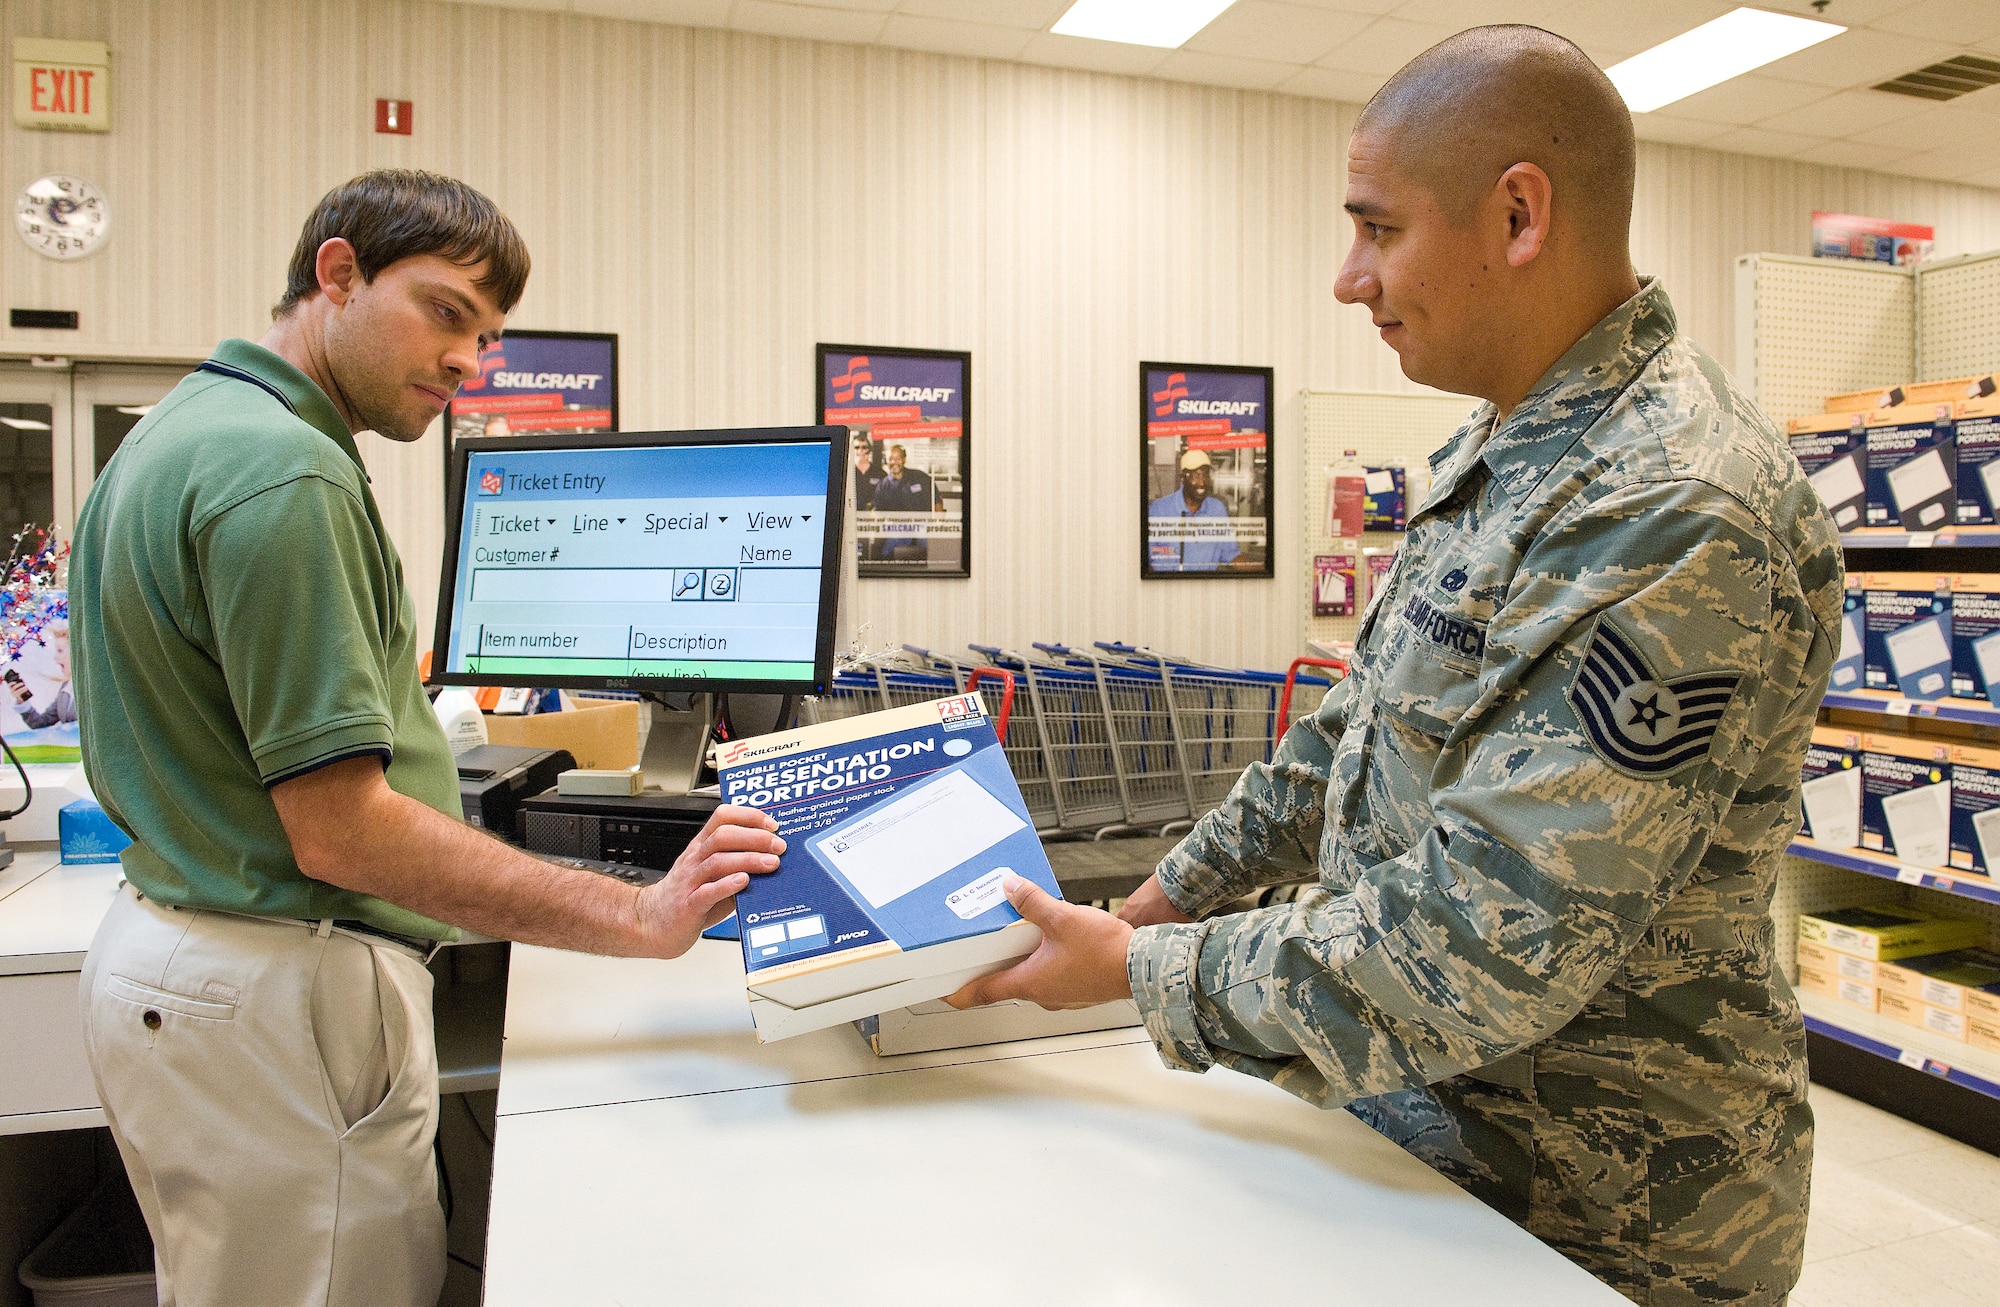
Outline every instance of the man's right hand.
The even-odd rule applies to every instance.
[[[1166,894],[1155,872],[1125,902],[1116,915],[1121,920],[1134,927],[1164,924],[1184,924],[1195,920],[1175,906]]]
[[[672,959],[686,952],[705,929],[727,918],[734,909],[733,897],[748,886],[751,875],[774,871],[787,844],[776,834],[777,822],[759,809],[737,806],[718,807],[702,830],[677,859],[667,877],[640,892],[637,903],[640,930],[648,955]]]

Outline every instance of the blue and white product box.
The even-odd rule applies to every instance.
[[[79,799],[63,806],[58,813],[60,861],[67,865],[119,863],[121,851],[133,842],[113,821],[99,804],[93,800]]]
[[[1894,690],[1911,699],[1936,700],[1950,695],[1952,666],[1952,625],[1950,576],[1927,573],[1864,573],[1864,675],[1866,688]]]
[[[1864,630],[1865,616],[1865,595],[1860,576],[1855,573],[1847,573],[1844,593],[1840,644],[1830,676],[1829,689],[1836,691],[1852,691],[1864,688],[1865,680]]]
[[[2000,396],[1961,401],[1955,407],[1955,438],[1957,470],[1957,520],[1960,524],[1985,525],[2000,523]]]
[[[936,999],[1035,950],[1041,933],[1015,913],[1002,888],[1011,873],[1060,898],[1058,886],[985,708],[974,693],[716,746],[713,756],[725,802],[761,808],[775,818],[787,848],[775,873],[759,876],[736,898],[750,1004],[759,1039],[768,1042]]]
[[[1991,876],[2000,864],[2000,749],[1958,745],[1951,749],[1952,773],[1950,864],[1953,869]]]
[[[1788,445],[1817,493],[1826,504],[1840,530],[1849,531],[1866,525],[1867,486],[1866,471],[1866,415],[1861,413],[1833,413],[1793,419],[1789,424]]]
[[[1827,848],[1840,849],[1858,847],[1861,841],[1862,773],[1862,735],[1836,727],[1822,726],[1814,728],[1803,766],[1802,785],[1803,822],[1800,834]]]
[[[1932,531],[1956,523],[1957,468],[1951,403],[1876,409],[1867,414],[1867,491],[1866,522],[1869,527],[1898,526],[1911,531]]]
[[[1862,848],[1891,854],[1902,864],[1926,868],[1949,867],[1952,782],[1951,746],[1947,742],[1869,733],[1863,737]]]
[[[1406,473],[1402,466],[1365,468],[1364,473],[1364,530],[1369,531],[1402,531],[1406,529]]]
[[[1984,700],[2000,705],[2000,573],[1960,573],[1951,577],[1952,607],[1951,631],[1953,656],[1952,693],[1954,697]]]

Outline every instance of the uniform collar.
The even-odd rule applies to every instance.
[[[361,472],[365,480],[370,479],[348,426],[324,391],[309,377],[283,357],[248,340],[233,338],[222,341],[211,357],[212,361],[252,376],[265,383],[282,395],[293,413],[333,441]]]
[[[1677,332],[1676,319],[1667,295],[1656,279],[1642,279],[1640,291],[1590,329],[1543,376],[1496,430],[1496,409],[1490,402],[1479,405],[1452,439],[1432,457],[1433,488],[1418,513],[1452,498],[1475,468],[1483,464],[1516,500],[1525,497]]]

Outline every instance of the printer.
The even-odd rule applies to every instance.
[[[554,788],[558,774],[576,768],[574,756],[566,750],[484,744],[474,747],[456,757],[464,821],[512,842],[518,842],[517,813],[521,801]]]

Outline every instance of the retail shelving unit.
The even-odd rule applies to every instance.
[[[1912,270],[1769,255],[1748,255],[1738,261],[1736,376],[1777,422],[1820,411],[1824,396],[1911,381],[1973,374],[2000,366],[2000,252],[1935,262]],[[2000,1057],[1822,996],[1803,993],[1814,1079],[1948,1134],[2000,1152]],[[2000,940],[2000,883],[1948,870],[1905,866],[1893,858],[1856,849],[1826,849],[1801,838],[1792,845],[1771,907],[1782,965],[1795,980],[1797,919],[1801,913],[1896,901],[1987,920]],[[1930,533],[1877,529],[1843,534],[1850,570],[1905,570],[1926,564],[1941,572],[2000,568],[2000,527],[1957,526]],[[1971,741],[2000,742],[2000,708],[1968,700],[1913,701],[1891,692],[1829,693],[1824,706],[1864,729],[1905,731],[1938,725]]]

